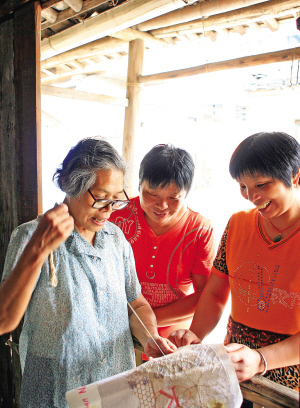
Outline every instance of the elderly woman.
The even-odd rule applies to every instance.
[[[158,336],[155,317],[148,303],[144,298],[137,278],[132,250],[119,228],[107,221],[113,211],[122,209],[129,203],[123,185],[125,164],[112,145],[100,138],[88,138],[81,141],[69,152],[55,176],[58,186],[67,194],[64,202],[36,219],[20,226],[13,232],[7,253],[3,277],[4,281],[1,286],[0,332],[14,330],[25,312],[25,318],[19,344],[23,376],[20,407],[25,408],[62,408],[67,407],[65,396],[66,391],[135,367],[135,361],[132,334],[142,343],[148,356],[160,355],[160,348],[165,353],[172,352],[176,347]],[[149,332],[144,329],[131,309],[137,313]]]
[[[122,230],[132,246],[135,258],[138,277],[142,287],[142,292],[154,310],[159,328],[159,335],[166,337],[174,330],[178,328],[188,328],[199,298],[209,276],[214,256],[214,245],[213,234],[210,222],[198,213],[191,210],[186,203],[186,197],[191,187],[194,174],[194,163],[189,153],[184,150],[170,145],[162,144],[154,147],[146,154],[141,163],[139,173],[139,196],[131,199],[129,205],[124,209],[113,214],[111,218]]]
[[[222,237],[210,279],[199,301],[190,330],[174,332],[170,337],[177,346],[199,342],[215,327],[222,313],[230,292],[232,299],[231,315],[229,319],[225,341],[229,355],[234,364],[239,381],[244,381],[259,373],[274,381],[297,390],[299,386],[299,354],[300,328],[300,257],[298,248],[300,243],[300,204],[299,189],[300,167],[300,146],[296,140],[285,133],[274,133],[258,133],[247,138],[239,145],[233,154],[230,163],[230,174],[238,183],[242,196],[253,203],[255,208],[251,210],[238,212],[231,217]]]

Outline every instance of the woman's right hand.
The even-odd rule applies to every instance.
[[[73,217],[69,213],[68,206],[63,203],[56,206],[45,213],[42,217],[37,228],[32,237],[29,243],[34,248],[40,252],[47,254],[59,247],[60,244],[65,241],[74,229],[74,221]]]
[[[185,329],[181,329],[173,332],[169,335],[168,339],[174,344],[178,347],[180,347],[192,344],[197,344],[201,343],[201,341],[192,331]]]

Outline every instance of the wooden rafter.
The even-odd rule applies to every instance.
[[[212,16],[205,19],[198,19],[188,22],[172,25],[166,27],[153,30],[150,31],[155,37],[164,38],[179,32],[195,32],[199,33],[210,30],[219,30],[225,28],[241,25],[248,25],[272,18],[277,18],[293,15],[300,11],[299,0],[282,0],[279,2],[276,0],[271,0],[266,3],[262,3],[254,6],[251,6],[236,10]]]
[[[75,18],[79,15],[83,13],[93,9],[101,5],[102,4],[107,3],[107,0],[92,0],[88,1],[84,1],[82,8],[79,12],[75,12],[72,8],[69,8],[65,10],[60,12],[57,19],[55,23],[47,22],[42,23],[42,30],[49,28],[51,28],[56,25],[66,20],[71,18]]]
[[[262,54],[223,61],[201,65],[195,67],[177,70],[139,77],[139,83],[149,85],[158,83],[167,80],[214,72],[225,70],[249,67],[254,66],[295,60],[300,59],[300,47],[295,48]]]
[[[131,1],[123,3],[119,7],[108,10],[91,19],[85,20],[82,24],[78,24],[50,37],[43,40],[41,44],[42,58],[45,59],[87,43],[98,38],[102,38],[106,36],[130,27],[155,16],[161,15],[169,11],[182,7],[182,0],[131,0]]]
[[[117,52],[128,48],[128,43],[116,38],[106,37],[92,42],[57,55],[53,57],[47,59],[41,62],[41,68],[46,69],[52,68],[60,64],[64,64],[78,59],[89,58],[93,56],[103,55],[108,54],[111,52]]]

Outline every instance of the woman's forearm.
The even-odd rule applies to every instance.
[[[300,363],[300,358],[299,354],[300,350],[300,332],[280,342],[261,348],[260,349],[267,362],[268,370],[277,368],[287,366],[295,365]]]
[[[197,304],[201,294],[199,291],[194,293],[167,305],[157,308],[153,310],[156,316],[157,322],[158,327],[168,326],[182,323],[189,319],[193,317]]]
[[[13,330],[17,327],[23,316],[30,300],[31,296],[33,290],[41,268],[46,257],[41,254],[35,254],[33,249],[29,249],[28,251],[24,252],[13,271],[0,286],[0,335]]]
[[[190,330],[195,333],[198,338],[202,340],[215,328],[221,317],[229,296],[230,290],[229,282],[211,274],[209,281],[202,294],[197,305],[193,320],[191,325]]]
[[[11,331],[16,328],[23,316],[28,305],[42,266],[50,252],[56,249],[60,244],[66,240],[74,228],[74,219],[69,215],[68,208],[64,203],[45,213],[41,219],[37,227],[14,268],[0,286],[0,334]]]

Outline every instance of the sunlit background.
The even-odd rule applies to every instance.
[[[140,126],[136,141],[136,162],[131,164],[137,171],[141,158],[157,143],[170,143],[191,152],[196,165],[196,172],[192,190],[187,198],[190,207],[210,219],[214,228],[217,247],[223,230],[233,212],[252,206],[240,196],[237,183],[232,180],[228,171],[228,164],[233,150],[246,137],[259,131],[284,131],[298,139],[300,134],[299,61],[293,61],[218,72],[169,81],[159,85],[146,86],[141,90]],[[71,147],[84,137],[99,135],[104,136],[122,154],[122,145],[125,108],[116,106],[47,96],[42,96],[42,151],[43,203],[45,211],[65,197],[52,183],[53,174]],[[236,33],[218,35],[217,41],[213,42],[207,38],[196,44],[188,41],[162,49],[144,51],[144,75],[201,65],[207,63],[269,52],[299,46],[300,36],[295,24],[281,24],[279,30],[274,33],[264,28],[257,32],[251,30],[242,36]],[[126,97],[127,58],[117,61],[108,61],[103,74],[84,76],[74,76],[71,80],[57,85],[84,91],[122,97]],[[226,311],[218,326],[204,341],[211,343],[223,342],[230,305],[227,305]],[[137,178],[135,189],[137,193]]]

